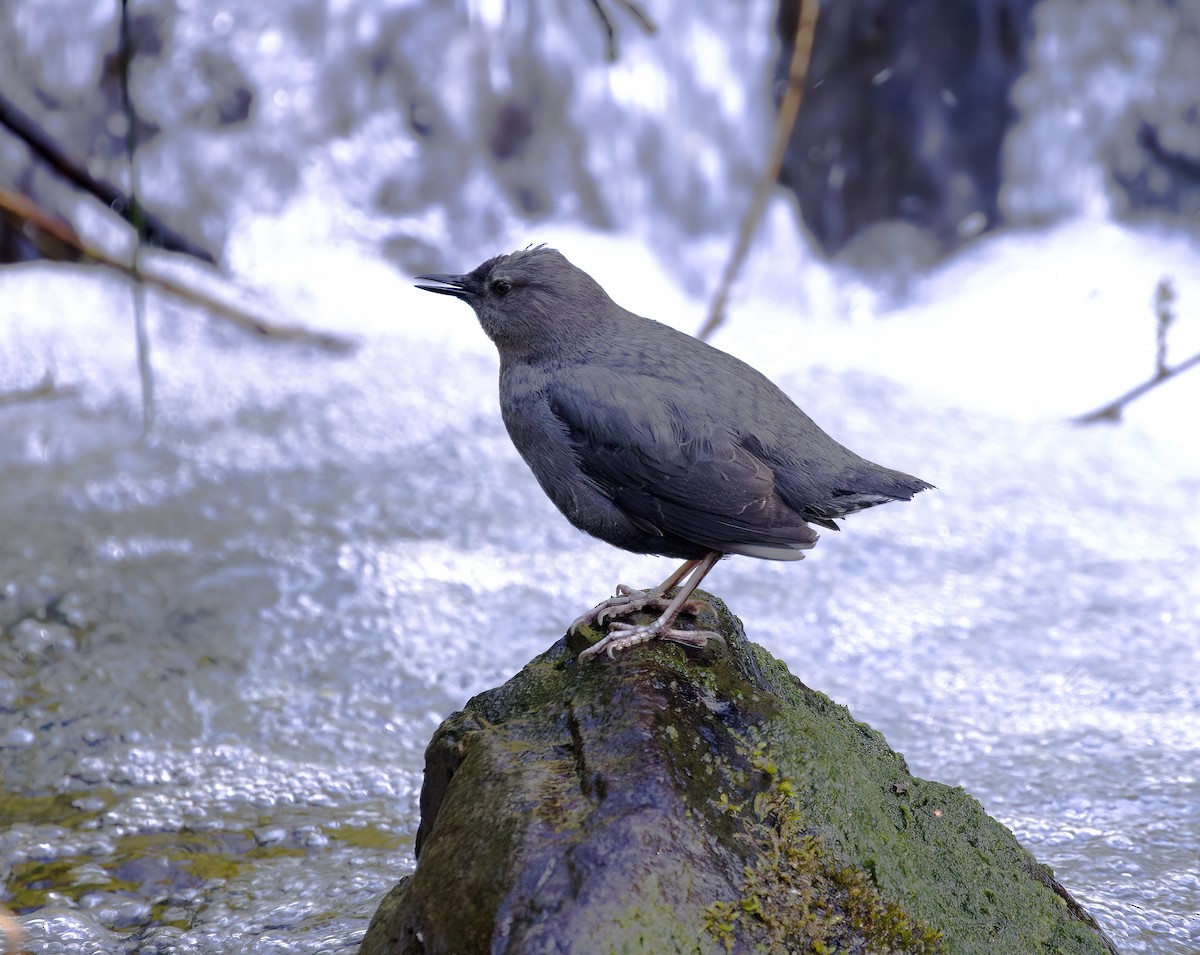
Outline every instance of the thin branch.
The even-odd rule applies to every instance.
[[[140,202],[137,197],[138,168],[136,162],[138,116],[130,95],[129,76],[133,59],[133,48],[129,27],[128,0],[121,1],[119,65],[121,100],[127,125],[125,140],[129,173],[129,220],[136,232],[131,267],[137,361],[142,396],[143,438],[151,432],[155,416],[153,368],[150,357],[150,340],[146,320],[144,285],[140,273],[141,252],[147,238],[147,229]]]
[[[1167,333],[1175,320],[1175,313],[1172,307],[1175,300],[1175,292],[1173,282],[1169,276],[1165,276],[1160,279],[1155,291],[1156,331],[1156,374],[1161,376],[1167,371]]]
[[[95,178],[68,158],[34,121],[0,94],[0,124],[28,146],[31,152],[62,178],[94,197],[128,222],[132,222],[131,215],[132,203],[130,198],[110,184]],[[143,211],[147,240],[156,247],[189,255],[211,264],[215,263],[213,255],[172,229],[152,214]]]
[[[768,200],[776,183],[801,103],[810,60],[819,7],[819,0],[800,0],[800,9],[790,65],[787,89],[780,105],[774,140],[768,162],[759,180],[749,208],[743,220],[734,250],[727,264],[711,303],[709,313],[697,336],[703,340],[709,338],[724,320],[726,307],[733,283],[747,255],[752,238],[765,211]]]
[[[1177,296],[1170,276],[1163,276],[1155,289],[1156,345],[1155,370],[1151,378],[1100,408],[1074,419],[1075,423],[1088,424],[1103,421],[1119,421],[1125,406],[1166,381],[1191,368],[1200,365],[1200,352],[1171,368],[1167,362],[1167,334],[1176,317],[1173,306]]]
[[[1155,388],[1185,371],[1200,364],[1200,352],[1169,368],[1161,370],[1158,374],[1105,405],[1087,414],[1074,418],[1076,424],[1089,424],[1101,421],[1119,421],[1125,406]]]
[[[266,318],[249,312],[175,280],[147,270],[144,262],[141,277],[143,282],[193,304],[256,335],[311,344],[336,352],[346,351],[354,347],[351,340],[331,333],[317,332],[297,326],[277,325]],[[98,249],[89,246],[76,234],[69,224],[46,213],[22,195],[0,186],[0,212],[6,212],[22,223],[25,233],[39,243],[52,241],[76,251],[88,259],[131,278],[133,273],[131,266]]]
[[[630,16],[636,20],[644,32],[648,35],[652,35],[657,32],[657,25],[638,5],[630,0],[613,0],[616,4],[627,12]]]
[[[604,9],[600,0],[589,0],[600,22],[605,35],[605,47],[607,59],[611,62],[617,60],[617,52],[614,26],[610,18]]]

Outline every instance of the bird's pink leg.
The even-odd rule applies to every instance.
[[[700,562],[696,560],[688,560],[659,585],[646,591],[636,590],[625,584],[617,584],[615,597],[607,599],[579,617],[572,624],[570,629],[572,633],[582,626],[602,625],[606,619],[640,611],[649,606],[661,610],[668,606],[668,602],[664,597],[665,593],[673,587]]]
[[[710,631],[691,631],[675,629],[672,625],[696,588],[722,555],[714,550],[700,560],[687,562],[660,587],[647,592],[645,596],[656,594],[659,601],[667,590],[687,574],[687,578],[659,617],[650,625],[642,625],[614,622],[610,626],[610,632],[579,655],[581,661],[605,651],[611,657],[615,653],[655,639],[663,639],[695,647],[704,647],[710,639],[725,642],[721,636]],[[647,606],[651,600],[641,605]]]

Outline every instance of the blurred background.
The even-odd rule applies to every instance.
[[[1047,864],[1125,951],[1184,955],[1200,948],[1200,387],[1189,363],[1200,350],[1200,0],[841,0],[821,7],[800,110],[775,176],[769,160],[797,33],[798,5],[790,0],[353,0],[196,3],[0,0],[0,903],[14,915],[9,948],[33,952],[353,952],[381,896],[412,866],[424,745],[439,722],[474,693],[504,681],[619,581],[647,585],[666,575],[667,562],[620,553],[578,534],[555,513],[508,442],[496,408],[496,354],[464,306],[412,290],[418,272],[463,272],[494,254],[545,241],[596,277],[621,305],[695,333],[702,324],[763,175],[774,184],[714,342],[772,375],[828,432],[868,457],[931,480],[938,491],[854,517],[798,567],[731,559],[705,582],[792,671],[882,731],[918,775],[965,787]]]
[[[136,143],[139,196],[146,208],[186,240],[227,264],[231,235],[313,191],[335,196],[357,218],[345,228],[410,273],[441,265],[450,250],[471,262],[538,222],[568,221],[599,230],[641,228],[662,257],[685,259],[698,239],[726,240],[764,166],[776,104],[786,85],[799,3],[570,0],[542,5],[494,0],[452,3],[380,2],[229,4],[129,3],[126,44],[121,44],[121,6],[56,0],[4,0],[2,183],[81,230],[99,229],[105,211],[30,143],[22,119],[72,168],[130,194],[129,132]],[[1192,2],[977,0],[954,5],[857,2],[833,5],[820,19],[801,113],[779,179],[792,192],[814,250],[833,256],[860,242],[873,260],[872,227],[905,224],[903,246],[935,258],[998,226],[1039,226],[1081,213],[1194,225],[1200,212],[1198,9]],[[9,214],[2,247],[6,262],[40,255]],[[132,111],[121,99],[128,81]]]

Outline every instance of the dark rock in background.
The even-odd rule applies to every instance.
[[[796,193],[805,224],[828,254],[835,254],[872,224],[900,219],[928,231],[946,249],[997,224],[1003,140],[1016,115],[1009,102],[1010,88],[1022,71],[1034,0],[987,0],[950,4],[927,0],[896,4],[880,0],[844,0],[822,5],[802,107],[781,170],[780,181]],[[777,99],[786,87],[800,0],[780,0],[777,30],[782,45],[776,71]]]
[[[442,724],[428,747],[415,874],[401,882],[380,905],[362,945],[361,955],[469,952],[688,952],[753,951],[1110,953],[1116,950],[1081,907],[1015,839],[963,791],[915,778],[883,738],[748,641],[721,601],[705,597],[697,625],[723,633],[729,644],[695,652],[673,645],[642,646],[615,659],[577,663],[584,638],[564,638],[503,686],[479,695]]]

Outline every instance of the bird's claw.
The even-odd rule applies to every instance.
[[[637,590],[625,584],[618,584],[614,591],[616,595],[603,601],[595,607],[579,616],[571,625],[570,632],[575,633],[583,626],[603,626],[606,620],[641,611],[648,607],[660,611],[665,610],[668,602],[661,593],[651,590]],[[689,603],[683,610],[694,606]]]
[[[681,630],[669,627],[661,628],[656,624],[642,625],[614,622],[605,636],[579,654],[579,660],[583,661],[604,652],[611,658],[617,653],[656,639],[666,640],[695,648],[704,648],[712,639],[726,647],[726,641],[720,634],[710,631],[694,630]]]

